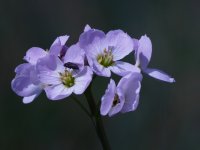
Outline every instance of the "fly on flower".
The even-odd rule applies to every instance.
[[[49,51],[48,52],[38,47],[33,47],[29,49],[24,57],[24,60],[28,62],[20,65],[16,67],[15,71],[16,75],[14,79],[12,81],[11,86],[14,92],[20,96],[24,97],[23,99],[23,103],[29,103],[33,101],[42,91],[45,86],[45,85],[40,82],[38,78],[38,75],[36,69],[36,65],[38,60],[50,54],[58,56],[60,56],[61,52],[66,50],[63,49],[66,49],[65,44],[69,37],[69,36],[65,35],[67,36],[61,36],[57,38],[56,39],[51,46]]]
[[[82,68],[79,70],[73,68],[65,65],[68,60],[65,59],[68,57],[64,57],[64,62],[63,62],[57,57],[53,55],[49,55],[45,57],[40,59],[37,64],[37,68],[39,80],[44,84],[47,85],[44,89],[48,98],[52,100],[59,100],[65,98],[69,96],[73,93],[78,94],[78,95],[83,93],[91,82],[93,73],[91,69],[87,66],[83,66],[83,64],[79,64]],[[75,63],[79,57],[75,52],[73,62]],[[70,50],[66,52],[66,56]],[[72,54],[71,57],[73,57]]]

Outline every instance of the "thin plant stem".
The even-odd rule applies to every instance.
[[[93,116],[92,115],[85,107],[73,94],[72,97],[72,98],[78,105],[88,116],[91,120],[95,128],[95,121],[93,120]]]
[[[73,95],[72,94],[72,98],[80,107],[89,117],[92,117],[92,113],[91,115],[90,113],[80,101]]]
[[[104,150],[111,150],[106,134],[103,124],[102,119],[100,113],[100,111],[99,106],[97,106],[93,97],[91,89],[91,84],[90,84],[85,93],[86,98],[89,105],[89,107],[93,116],[95,117],[96,124],[95,128],[96,126],[96,131],[99,138],[101,142],[103,149]]]

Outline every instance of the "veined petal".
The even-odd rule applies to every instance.
[[[45,89],[45,90],[47,97],[51,100],[59,100],[67,97],[72,94],[73,88],[68,88],[66,87],[62,84],[57,84],[59,85],[47,86]]]
[[[150,61],[152,52],[152,44],[150,38],[145,35],[143,36],[139,39],[139,43],[138,48],[136,51],[136,64],[141,66],[142,69],[145,69],[148,65]]]
[[[61,82],[60,78],[60,74],[58,74],[64,72],[65,68],[63,65],[64,65],[57,56],[51,55],[49,55],[39,60],[36,66],[37,74],[38,72],[38,77],[41,82],[45,84],[51,85],[60,84]]]
[[[131,52],[132,52],[134,47],[133,42],[130,36],[122,31],[123,30],[113,30],[115,31],[111,31],[106,34],[106,40],[108,44],[108,46],[113,47],[114,47],[112,51],[113,57],[113,59],[114,61],[119,60],[123,58],[129,54]]]
[[[91,69],[89,68],[91,67],[85,67],[75,78],[75,85],[73,86],[74,88],[74,93],[78,95],[81,94],[86,90],[90,83],[91,82],[93,73]]]
[[[48,54],[50,55],[47,55],[46,57],[39,59],[37,64],[36,67],[37,71],[47,71],[49,70],[54,71],[56,70],[58,72],[63,72],[65,69],[63,62],[56,56],[52,55]]]
[[[159,80],[162,80],[163,81],[172,83],[175,82],[175,79],[168,75],[164,72],[160,70],[156,69],[155,69],[148,68],[143,71],[148,74],[150,76]]]
[[[101,65],[95,60],[93,60],[92,67],[91,67],[96,74],[100,76],[110,77],[111,76],[111,72],[109,67],[107,68]]]
[[[71,45],[73,46],[69,47],[64,57],[64,63],[65,63],[69,62],[74,63],[78,65],[84,65],[84,57],[85,53],[84,53],[83,49],[80,48],[79,44],[74,44],[76,45]]]
[[[103,31],[94,29],[91,29],[87,31],[82,33],[79,38],[79,41],[80,47],[84,49],[84,50],[87,49],[88,46],[92,43],[93,43],[93,40],[96,39],[100,39],[105,38],[105,35]]]
[[[28,52],[27,50],[25,57],[24,55],[24,60],[25,60],[30,63],[34,65],[37,63],[37,60],[47,55],[47,52],[44,50],[38,47],[33,47],[29,49],[28,48]]]
[[[121,79],[119,82],[118,86],[117,87],[121,89],[123,91],[125,99],[125,100],[122,110],[120,111],[124,113],[126,112],[133,111],[137,108],[139,100],[139,94],[141,86],[140,81],[141,83],[142,77],[143,76],[139,73],[136,72],[129,74]]]
[[[101,100],[101,104],[100,111],[101,115],[105,116],[106,115],[107,115],[110,110],[112,106],[115,94],[116,89],[116,85],[114,81],[114,80],[111,79],[110,82],[111,83],[109,83],[104,95],[102,96]]]
[[[58,56],[60,53],[63,47],[69,38],[69,36],[67,35],[63,35],[65,36],[60,36],[56,38],[56,39],[51,46],[49,50],[49,53],[53,55]]]
[[[129,63],[124,62],[120,61],[116,61],[114,65],[109,67],[111,70],[113,72],[118,75],[123,76],[124,76],[132,72],[140,72],[140,69],[137,67]]]

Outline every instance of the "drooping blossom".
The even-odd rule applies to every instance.
[[[79,43],[81,48],[84,49],[88,62],[90,66],[95,73],[100,76],[110,77],[111,75],[111,71],[116,74],[122,76],[126,75],[131,72],[139,70],[138,69],[138,68],[133,65],[130,64],[119,60],[123,59],[126,56],[133,51],[133,49],[134,45],[130,36],[122,31],[123,30],[116,30],[110,31],[106,34],[102,31],[100,30],[92,29],[88,26],[86,26],[84,31],[81,35],[79,39]]]
[[[37,66],[38,76],[40,80],[43,84],[48,85],[44,89],[48,98],[52,100],[59,100],[67,97],[74,93],[78,95],[83,93],[91,82],[93,73],[89,66],[82,66],[81,70],[77,71],[77,68],[75,68],[71,66],[66,66],[64,62],[65,62],[69,61],[65,59],[69,58],[66,56],[64,57],[64,61],[63,63],[59,58],[54,55],[49,55],[45,57],[38,60]],[[77,65],[73,62],[79,61],[77,60],[80,59],[77,53],[72,54],[70,51],[70,56],[74,58],[72,65]],[[66,55],[67,55],[70,49],[68,49]],[[78,57],[74,57],[77,56],[78,56]]]
[[[139,100],[139,96],[141,85],[142,76],[141,74],[137,72],[134,72],[122,77],[117,86],[116,87],[115,81],[111,79],[109,84],[104,95],[101,100],[101,105],[100,109],[101,115],[107,115],[112,116],[120,112],[123,113],[131,111],[133,111],[137,108]]]
[[[60,36],[54,41],[48,52],[38,47],[33,47],[29,49],[24,57],[24,60],[28,62],[23,64],[22,64],[16,67],[15,71],[16,75],[14,79],[12,80],[11,85],[12,88],[14,92],[20,96],[24,97],[23,99],[23,103],[29,103],[33,101],[42,91],[45,85],[40,82],[36,71],[36,66],[38,59],[42,58],[46,56],[50,53],[50,54],[59,56],[60,58],[60,55],[64,48],[65,50],[65,43],[67,40],[69,36]]]
[[[150,61],[152,53],[152,44],[150,38],[145,35],[138,40],[137,39],[133,39],[133,42],[135,46],[135,54],[136,66],[140,67],[141,70],[145,73],[154,78],[164,81],[172,83],[175,82],[174,78],[171,77],[164,72],[160,70],[156,69],[148,68],[148,65]]]

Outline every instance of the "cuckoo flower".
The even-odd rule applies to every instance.
[[[140,73],[134,72],[122,77],[117,86],[116,85],[114,81],[114,80],[111,79],[109,84],[104,95],[101,100],[101,105],[100,109],[101,115],[107,115],[112,116],[120,112],[124,113],[126,112],[133,111],[137,108],[139,100],[139,94],[141,86],[140,81],[141,83],[142,77],[142,76]]]
[[[62,99],[69,96],[73,93],[78,94],[82,94],[86,89],[90,83],[92,79],[92,74],[93,74],[92,70],[88,67],[87,66],[78,72],[73,70],[77,70],[70,67],[65,67],[63,62],[57,57],[53,55],[49,55],[45,57],[40,59],[39,59],[36,67],[37,69],[39,78],[42,83],[48,85],[44,89],[46,93],[48,98],[52,100],[57,100]]]
[[[36,70],[36,66],[38,59],[42,58],[46,56],[50,53],[50,54],[54,55],[54,54],[61,57],[62,52],[63,54],[64,49],[66,49],[64,44],[67,40],[69,36],[60,36],[55,40],[50,48],[49,53],[41,48],[37,47],[33,47],[29,49],[23,59],[29,63],[20,64],[22,65],[17,66],[15,70],[16,74],[15,78],[12,80],[11,85],[12,88],[14,92],[20,96],[24,97],[23,100],[24,103],[29,103],[31,102],[42,92],[44,85],[39,81]]]
[[[152,44],[150,38],[145,35],[138,40],[137,39],[133,39],[133,43],[135,43],[135,55],[136,63],[135,65],[141,68],[142,71],[150,76],[160,80],[172,83],[175,82],[174,78],[171,77],[162,71],[161,70],[149,68],[147,67],[150,61],[152,52]]]
[[[33,101],[42,91],[42,86],[37,78],[36,69],[35,71],[35,66],[29,63],[25,63],[18,66],[17,66],[15,70],[16,74],[15,78],[12,80],[11,85],[13,91],[20,96],[24,97],[23,99],[23,103],[29,103]]]
[[[120,60],[126,56],[131,52],[133,51],[133,45],[134,47],[132,40],[129,36],[129,35],[125,33],[121,30],[116,30],[108,32],[106,35],[102,31],[94,29],[92,29],[88,26],[86,26],[84,31],[81,35],[79,39],[79,41],[80,47],[84,49],[88,62],[90,66],[96,74],[101,76],[110,77],[111,75],[111,71],[116,74],[122,76],[123,76],[133,71],[139,70],[138,69],[138,68],[128,63],[121,61]]]

